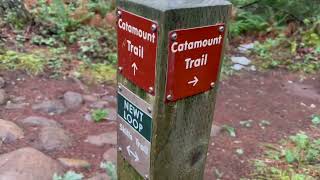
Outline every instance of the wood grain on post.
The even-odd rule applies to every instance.
[[[122,84],[153,106],[153,120],[151,150],[150,175],[147,179],[156,180],[199,180],[203,179],[205,165],[215,104],[215,100],[218,84],[211,90],[201,94],[170,103],[165,103],[165,95],[167,72],[169,38],[168,37],[169,32],[173,30],[191,28],[212,25],[219,23],[227,23],[231,10],[231,6],[229,2],[224,0],[117,0],[117,6],[138,15],[158,22],[159,26],[159,35],[156,65],[156,71],[155,96],[150,95],[118,74],[118,82]],[[118,151],[118,180],[131,180],[146,179],[145,177],[141,177],[122,157]]]

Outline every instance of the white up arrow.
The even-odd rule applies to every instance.
[[[135,62],[132,64],[132,66],[134,73],[134,77],[136,74],[136,70],[137,72],[138,68]]]
[[[135,159],[134,161],[136,162],[140,160],[136,152],[131,151],[130,147],[131,149],[131,146],[127,146],[127,150],[128,154],[131,158],[132,155]]]
[[[199,79],[195,76],[194,75],[194,79],[188,82],[188,84],[193,84],[193,86],[196,86],[197,82],[198,84]]]

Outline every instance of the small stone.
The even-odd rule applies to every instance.
[[[93,95],[83,95],[83,100],[87,102],[94,102],[98,101],[98,97]]]
[[[238,64],[234,64],[231,68],[234,70],[239,71],[245,68],[245,66]]]
[[[245,57],[231,57],[231,61],[236,64],[239,64],[245,66],[249,65],[251,62],[252,61]]]
[[[12,110],[22,109],[30,105],[29,103],[13,103],[10,101],[8,101],[5,107],[5,109]]]
[[[91,113],[87,113],[84,115],[84,119],[87,121],[92,121],[92,118]]]
[[[238,48],[238,49],[240,52],[241,53],[246,53],[254,48],[254,43],[249,43],[247,44],[241,44]]]
[[[107,174],[103,173],[98,173],[100,174],[97,174],[92,177],[87,179],[88,180],[110,180],[110,178]]]
[[[112,149],[107,150],[103,155],[104,160],[106,161],[110,161],[114,163],[115,164],[117,164],[117,150],[114,148],[110,148]]]
[[[28,117],[22,120],[21,123],[25,125],[35,126],[50,127],[62,127],[62,125],[58,123],[54,120],[49,119],[44,117],[35,116],[32,116]]]
[[[88,136],[86,140],[85,141],[85,142],[98,146],[102,146],[108,144],[116,145],[117,143],[117,134],[114,130],[113,132],[109,132],[98,135]]]
[[[110,104],[106,101],[96,101],[98,102],[94,102],[94,103],[89,105],[90,108],[95,109],[102,109],[108,106]]]
[[[0,105],[1,105],[5,104],[8,98],[7,94],[4,89],[0,89]]]
[[[250,70],[253,71],[257,71],[256,66],[252,65],[251,67],[250,65]]]
[[[34,105],[32,107],[33,110],[42,112],[47,113],[61,114],[67,111],[66,110],[66,109],[63,104],[59,101],[54,100],[52,101],[45,101],[41,103]]]
[[[13,142],[24,137],[24,133],[23,130],[14,123],[10,121],[7,121],[0,119],[0,137],[2,142],[9,143]]]
[[[71,146],[72,144],[72,139],[69,133],[64,130],[60,128],[54,127],[43,127],[40,132],[39,135],[40,146],[44,149],[50,151],[55,150],[59,150],[64,149]]]
[[[82,95],[78,93],[69,91],[64,94],[64,102],[67,108],[70,109],[76,109],[80,107],[82,105],[83,101]]]
[[[17,96],[19,97],[16,96],[12,96],[14,97],[10,97],[10,100],[14,103],[21,103],[25,101],[26,99],[26,98],[22,96]]]
[[[63,167],[56,161],[37,150],[32,148],[22,148],[6,154],[2,154],[0,157],[0,180],[52,180],[52,178],[55,173],[59,174],[63,173]]]
[[[216,125],[212,125],[210,136],[212,137],[216,137],[222,130],[222,127]]]
[[[109,109],[108,112],[107,118],[105,118],[111,121],[116,121],[117,119],[117,113],[116,109]]]
[[[62,158],[58,158],[58,161],[64,166],[68,168],[90,168],[91,166],[91,165],[88,161],[77,159]]]
[[[310,107],[312,108],[316,108],[316,105],[315,104],[311,104]]]
[[[116,103],[117,102],[117,98],[114,96],[104,96],[103,95],[102,100],[104,100],[110,103]]]
[[[5,81],[3,77],[0,77],[0,88],[4,88],[5,86]]]

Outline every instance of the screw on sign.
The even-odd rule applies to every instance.
[[[134,14],[126,11],[122,9],[118,9],[117,14],[118,19],[117,23],[118,41],[118,66],[119,73],[134,84],[150,94],[154,95],[155,79],[156,74],[155,69],[157,47],[158,37],[158,26],[156,22]]]
[[[178,30],[170,32],[169,54],[166,90],[166,102],[170,102],[175,101],[207,91],[213,88],[218,78],[219,71],[224,39],[224,33],[225,29],[224,24],[219,24],[215,25],[195,28]]]

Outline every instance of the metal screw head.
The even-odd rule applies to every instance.
[[[121,10],[117,10],[116,14],[118,18],[120,18],[122,14],[122,11]]]
[[[151,115],[152,111],[151,107],[148,107],[147,109],[148,113],[150,113]]]
[[[120,93],[122,90],[122,88],[119,84],[118,89]]]
[[[220,32],[224,32],[225,28],[224,26],[220,26],[219,29]]]
[[[177,33],[175,32],[171,34],[171,39],[172,41],[176,41],[177,39]]]
[[[119,149],[117,150],[122,151],[122,148],[120,147],[117,148]]]
[[[154,92],[154,88],[153,87],[149,87],[149,93],[153,93]]]
[[[172,99],[173,101],[173,97],[170,93],[167,97],[167,100],[171,101]]]
[[[144,179],[147,180],[149,180],[149,176],[147,175],[145,175]]]
[[[209,85],[213,88],[215,87],[215,82],[213,82]]]
[[[123,69],[123,67],[119,66],[121,67],[118,67],[119,72],[121,73]]]
[[[156,24],[152,24],[151,29],[154,33],[155,32],[157,31],[157,25]]]

